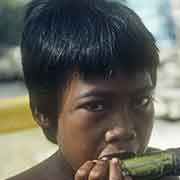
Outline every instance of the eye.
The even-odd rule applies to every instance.
[[[104,102],[100,101],[96,101],[94,102],[89,102],[81,106],[81,108],[85,109],[86,110],[92,112],[101,112],[105,111],[108,107],[107,106]]]
[[[147,107],[153,100],[153,96],[151,95],[147,95],[149,96],[143,96],[135,98],[132,103],[132,107],[135,109],[143,109]]]

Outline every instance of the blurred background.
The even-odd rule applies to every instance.
[[[46,140],[42,132],[33,121],[28,106],[28,101],[27,92],[23,82],[23,78],[21,66],[21,60],[19,46],[20,38],[22,27],[22,20],[24,11],[24,7],[28,0],[0,0],[0,103],[0,179],[5,179],[29,168],[46,158],[56,151],[57,147]],[[160,60],[161,62],[158,74],[158,85],[156,93],[156,100],[155,104],[156,108],[156,114],[154,130],[151,138],[150,145],[163,149],[180,146],[180,0],[153,0],[149,1],[145,0],[122,0],[122,2],[126,4],[131,8],[135,10],[137,14],[141,17],[143,21],[148,28],[154,35],[157,40],[157,43],[160,50]]]

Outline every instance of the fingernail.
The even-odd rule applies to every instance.
[[[118,159],[116,158],[112,158],[111,162],[114,164],[117,164],[118,163]]]
[[[107,161],[109,159],[107,157],[103,157],[102,160]]]

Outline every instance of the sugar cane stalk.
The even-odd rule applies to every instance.
[[[121,165],[124,175],[132,176],[134,178],[140,180],[144,179],[149,180],[157,179],[163,176],[179,176],[180,174],[180,148],[175,148],[177,149],[170,149],[163,151],[156,152],[143,154],[141,155],[137,155],[128,159],[125,159],[121,161]]]

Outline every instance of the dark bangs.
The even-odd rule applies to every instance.
[[[95,4],[82,3],[64,4],[53,3],[43,0],[45,1],[34,1],[29,8],[27,12],[26,19],[22,42],[22,49],[24,72],[27,85],[35,87],[39,89],[46,89],[52,87],[58,83],[64,83],[67,75],[71,75],[76,68],[84,77],[98,75],[105,76],[110,72],[108,71],[119,69],[125,72],[130,73],[147,69],[151,70],[156,68],[159,61],[158,50],[153,37],[143,24],[138,16],[130,9],[118,3],[99,1]]]

